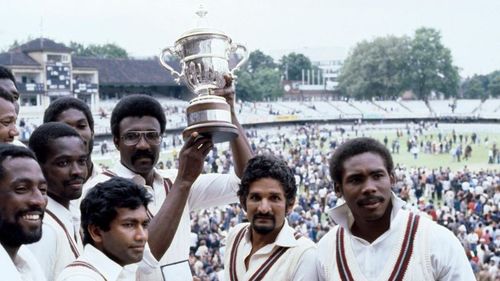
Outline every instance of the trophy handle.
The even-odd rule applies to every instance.
[[[244,52],[244,56],[230,72],[233,77],[237,77],[236,76],[234,72],[240,68],[244,63],[246,63],[249,58],[249,55],[247,50],[245,46],[244,46],[240,44],[236,43],[232,45],[232,50],[235,51],[238,49],[242,49]]]
[[[165,55],[168,53],[174,56],[176,56],[176,55],[172,48],[174,47],[168,47],[163,49],[160,55],[160,61],[161,65],[171,72],[171,75],[176,76],[178,76],[175,78],[176,82],[179,82],[179,80],[182,75],[182,74],[176,71],[175,69],[165,62]]]

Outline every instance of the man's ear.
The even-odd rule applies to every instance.
[[[391,186],[394,186],[396,182],[396,178],[393,172],[392,172],[389,174]]]
[[[239,198],[240,204],[243,209],[246,213],[247,210],[246,205],[246,198],[245,198],[241,196]]]
[[[113,142],[115,146],[116,149],[119,150],[119,137],[113,137]]]
[[[334,189],[336,197],[338,198],[342,197],[342,193],[343,193],[342,189],[342,185],[338,183],[334,183]]]
[[[287,201],[286,212],[287,217],[291,212],[295,204],[295,200],[296,200],[294,197],[293,199],[288,202]]]
[[[97,245],[101,244],[103,240],[102,237],[102,230],[98,227],[94,225],[90,224],[89,226],[88,224],[88,231],[90,234],[91,238],[94,242],[95,245]]]

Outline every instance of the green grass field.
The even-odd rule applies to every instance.
[[[465,161],[462,156],[461,162],[453,161],[452,155],[448,154],[427,154],[422,151],[418,154],[418,159],[414,159],[413,155],[407,152],[406,141],[408,137],[404,136],[400,139],[401,145],[399,154],[393,154],[394,163],[398,163],[403,164],[408,167],[425,167],[430,168],[449,167],[452,171],[463,170],[466,165],[470,171],[489,170],[495,170],[500,171],[500,164],[488,164],[488,152],[494,142],[498,145],[500,144],[500,133],[492,132],[481,136],[481,144],[472,144],[472,157]],[[386,134],[388,138],[388,146],[390,147],[392,140],[396,138],[396,132],[390,132],[386,133],[378,132],[370,135],[382,142]],[[430,132],[423,135],[430,136],[432,133],[435,139],[436,137],[437,131],[435,132]],[[486,146],[483,141],[486,136],[488,136],[488,145]],[[443,132],[444,134],[449,133],[451,136],[451,132]]]

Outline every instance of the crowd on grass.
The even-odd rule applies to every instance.
[[[394,173],[395,179],[394,192],[407,202],[407,207],[427,215],[437,222],[453,231],[462,244],[478,280],[500,280],[500,227],[499,222],[500,190],[500,166],[495,164],[487,165],[488,169],[470,171],[464,162],[464,168],[458,171],[453,171],[445,165],[441,168],[410,167],[396,163]],[[300,192],[297,196],[296,204],[288,217],[288,223],[304,235],[316,242],[333,226],[326,213],[329,208],[334,207],[340,199],[334,191],[334,187],[329,175],[328,161],[333,150],[346,139],[362,135],[362,128],[357,125],[345,127],[329,127],[314,125],[305,125],[281,130],[272,129],[246,130],[255,154],[271,153],[285,159],[293,169]],[[225,251],[225,238],[230,229],[236,224],[245,221],[245,215],[238,203],[223,207],[192,212],[191,253],[190,257],[193,273],[201,279],[209,281],[222,280],[223,258]],[[410,140],[421,148],[422,153],[450,153],[433,149],[432,143],[450,143],[449,147],[465,146],[480,143],[492,149],[495,145],[477,133],[465,135],[450,133],[432,136],[429,132],[439,125],[433,123],[409,124],[405,129],[397,130],[397,140],[402,143]],[[206,172],[230,172],[232,168],[231,157],[227,149],[215,149],[208,157],[205,168]],[[391,141],[384,142],[393,153],[398,153],[391,146]],[[450,155],[451,161],[457,161],[456,156]],[[412,153],[401,149],[400,153]]]

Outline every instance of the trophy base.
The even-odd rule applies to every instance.
[[[238,135],[238,130],[236,126],[230,123],[212,122],[208,122],[206,123],[196,124],[188,127],[184,129],[182,134],[184,141],[195,131],[204,136],[210,136],[213,143],[219,143],[234,140]]]

